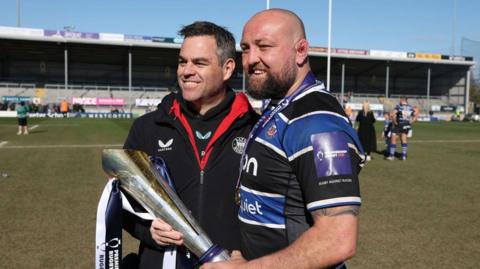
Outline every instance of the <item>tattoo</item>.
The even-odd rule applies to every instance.
[[[311,213],[314,218],[319,217],[327,216],[329,217],[333,217],[343,215],[349,215],[358,216],[360,212],[360,207],[358,206],[342,206],[340,207],[324,208],[316,210]]]

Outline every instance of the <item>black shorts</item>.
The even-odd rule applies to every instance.
[[[411,124],[407,123],[399,123],[398,125],[394,125],[392,131],[392,133],[397,134],[408,134],[408,133],[411,128]]]
[[[24,118],[18,118],[18,125],[21,126],[26,126],[27,124],[27,119],[26,117]]]

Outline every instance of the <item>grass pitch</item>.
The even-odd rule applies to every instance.
[[[409,146],[409,157],[407,161],[385,161],[380,154],[375,154],[360,174],[363,205],[360,218],[360,229],[357,256],[348,262],[349,268],[477,268],[480,255],[480,159],[480,124],[470,123],[440,123],[417,123],[414,127],[414,135]],[[95,220],[97,203],[106,181],[101,165],[101,149],[106,148],[121,147],[133,120],[121,119],[29,119],[29,126],[36,126],[28,136],[16,136],[16,119],[0,119],[0,172],[8,173],[7,177],[0,177],[0,268],[94,268]],[[135,250],[137,242],[126,236],[127,245],[124,254]],[[381,128],[380,123],[377,127],[378,138]]]

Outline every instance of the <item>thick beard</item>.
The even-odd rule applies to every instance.
[[[247,92],[252,98],[257,99],[279,99],[284,97],[287,93],[290,88],[294,83],[297,75],[297,70],[292,66],[287,65],[285,69],[281,72],[280,76],[275,76],[268,72],[266,74],[267,78],[263,81],[257,83],[253,83],[250,79],[250,74],[247,75]]]

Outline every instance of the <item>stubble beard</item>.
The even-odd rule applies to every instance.
[[[260,100],[267,99],[279,99],[284,97],[294,83],[297,75],[297,71],[295,68],[294,64],[286,65],[285,66],[278,76],[267,71],[265,80],[257,81],[250,79],[250,74],[247,74],[247,92],[252,98]]]

